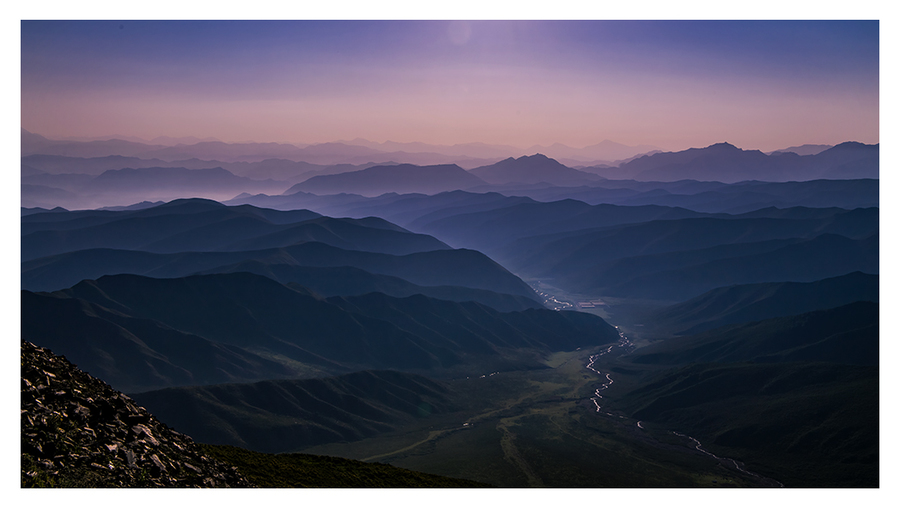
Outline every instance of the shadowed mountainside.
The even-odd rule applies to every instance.
[[[749,470],[777,478],[787,486],[878,487],[879,426],[878,381],[879,346],[878,305],[871,302],[858,302],[837,308],[722,327],[691,336],[657,342],[624,358],[633,367],[664,369],[617,400],[632,417],[688,432],[714,454],[741,458]]]
[[[491,252],[500,261],[518,273],[537,278],[553,278],[560,284],[576,291],[598,294],[684,300],[718,287],[734,284],[787,281],[809,282],[854,272],[878,273],[878,209],[861,209],[846,211],[836,209],[820,217],[767,217],[739,216],[649,221],[641,223],[523,238]]]
[[[370,252],[345,250],[317,242],[307,242],[282,248],[242,252],[197,252],[165,254],[106,249],[92,249],[66,253],[24,262],[22,266],[22,287],[36,291],[50,291],[73,285],[84,279],[96,279],[102,276],[125,273],[167,278],[182,277],[203,272],[227,271],[236,264],[251,261],[257,261],[268,264],[308,267],[355,267],[374,274],[398,277],[420,286],[459,286],[526,297],[537,301],[534,291],[520,279],[480,252],[465,249],[432,251],[399,256]]]
[[[695,298],[654,312],[643,321],[660,330],[676,331],[680,334],[693,334],[721,326],[803,313],[817,310],[834,308],[857,301],[879,302],[879,277],[875,275],[854,272],[846,275],[807,283],[780,282],[730,286],[715,289]]]
[[[246,272],[258,274],[288,285],[296,284],[325,297],[338,296],[353,296],[376,292],[395,297],[407,297],[418,294],[438,299],[458,302],[475,301],[504,312],[544,307],[532,298],[460,286],[426,286],[416,285],[398,277],[375,274],[353,267],[307,267],[284,264],[274,264],[255,261],[247,261],[226,267],[219,267],[210,271],[201,271],[200,274]]]
[[[724,326],[689,336],[660,341],[636,351],[629,360],[634,363],[675,365],[696,362],[829,362],[845,364],[878,365],[878,303],[861,301],[836,308]]]
[[[401,255],[422,251],[449,249],[447,245],[427,235],[415,234],[379,218],[345,219],[328,218],[306,210],[285,212],[258,208],[248,205],[228,207],[217,202],[196,200],[178,200],[151,208],[129,211],[92,211],[29,215],[22,219],[22,258],[28,260],[73,251],[96,248],[138,250],[155,253],[171,253],[191,251],[235,251],[281,247],[303,242],[323,242],[339,248]]]
[[[332,378],[264,381],[250,384],[233,384],[196,387],[178,387],[132,395],[136,400],[161,419],[204,443],[232,445],[262,452],[289,452],[320,443],[357,440],[396,429],[416,419],[448,410],[447,386],[420,376],[389,371],[363,371]]]
[[[269,455],[232,447],[198,444],[190,437],[172,429],[129,397],[82,371],[62,357],[56,356],[46,349],[23,341],[21,351],[22,378],[21,405],[22,415],[21,487],[97,488],[206,487],[488,487],[481,483],[432,475],[385,465],[314,455]],[[384,415],[388,421],[435,408],[427,405],[425,400],[440,392],[440,384],[396,372],[350,374],[342,387],[380,398],[385,403],[369,406],[370,412],[361,411],[366,402],[355,408],[371,423]],[[303,386],[312,393],[329,392],[312,390],[316,380]],[[419,401],[415,410],[409,407]]]
[[[471,373],[540,365],[540,356],[553,351],[613,342],[618,336],[614,328],[596,316],[578,313],[558,313],[540,308],[504,314],[480,304],[442,301],[419,295],[402,299],[376,294],[353,298],[323,300],[298,287],[290,288],[263,277],[243,272],[172,279],[155,279],[130,275],[108,276],[51,294],[22,293],[22,333],[25,340],[39,340],[124,390],[144,390],[179,385],[336,374],[363,369],[397,369],[420,372]]]

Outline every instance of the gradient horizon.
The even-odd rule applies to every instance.
[[[22,21],[22,128],[50,137],[124,135],[151,139],[158,136],[214,137],[224,141],[315,143],[363,138],[375,141],[421,142],[447,145],[477,142],[525,147],[561,143],[578,148],[608,140],[629,145],[649,144],[671,151],[726,141],[742,148],[768,151],[804,144],[879,143],[879,21]]]

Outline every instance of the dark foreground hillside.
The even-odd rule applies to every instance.
[[[231,447],[199,445],[187,436],[169,428],[127,396],[77,368],[63,357],[57,356],[48,350],[23,341],[21,352],[21,487],[101,488],[162,487],[485,487],[485,484],[416,472],[387,465],[310,455],[268,455]]]
[[[21,392],[22,420],[21,487],[253,487],[234,467],[210,457],[189,437],[170,429],[128,397],[80,370],[66,360],[28,342],[23,342],[21,354],[22,385]]]

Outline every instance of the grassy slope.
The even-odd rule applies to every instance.
[[[465,488],[490,487],[490,485],[468,480],[451,478],[418,472],[378,463],[368,463],[342,458],[301,454],[266,454],[230,446],[202,444],[204,451],[224,462],[234,465],[252,482],[263,488],[401,488],[405,487],[426,488]]]
[[[592,350],[556,353],[548,360],[548,369],[500,373],[451,383],[460,411],[434,416],[401,430],[350,443],[331,443],[309,448],[302,452],[389,463],[396,466],[439,475],[467,478],[503,487],[671,487],[760,486],[759,480],[720,466],[717,462],[694,451],[683,441],[672,441],[665,431],[646,432],[636,427],[634,419],[597,412],[589,397],[600,384],[600,377],[583,367]]]
[[[417,375],[386,371],[365,371],[336,377],[298,380],[276,380],[247,384],[227,384],[196,387],[178,387],[132,395],[138,402],[170,425],[202,442],[232,445],[272,453],[294,451],[319,443],[337,441],[352,441],[390,431],[426,415],[447,411],[447,387]]]
[[[698,364],[672,371],[622,398],[622,403],[633,418],[645,420],[686,432],[701,441],[708,450],[722,456],[741,458],[750,470],[775,478],[789,487],[878,487],[878,369],[871,366],[843,366],[832,364],[784,364]]]
[[[624,358],[629,368],[647,373],[617,401],[625,414],[693,435],[715,454],[739,458],[752,470],[777,479],[789,486],[844,487],[872,487],[878,485],[879,410],[878,353],[878,304],[859,302],[837,308],[723,327],[696,335],[659,342]]]

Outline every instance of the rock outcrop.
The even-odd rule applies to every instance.
[[[205,454],[191,438],[168,428],[130,398],[82,371],[62,357],[28,342],[23,342],[21,353],[21,487],[254,487],[235,467],[225,464]]]

